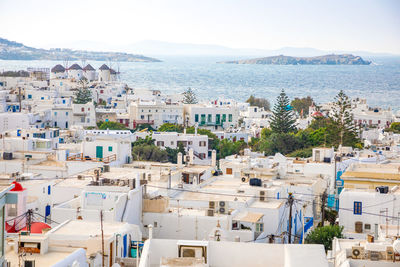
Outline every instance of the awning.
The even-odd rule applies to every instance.
[[[265,214],[259,213],[250,212],[247,212],[243,213],[239,213],[239,214],[235,216],[233,220],[244,222],[255,223],[259,221],[263,216]]]

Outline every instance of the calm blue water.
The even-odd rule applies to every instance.
[[[246,65],[226,64],[215,64],[218,61],[236,58],[216,57],[157,57],[164,61],[160,63],[131,63],[125,62],[119,63],[121,74],[121,80],[126,82],[134,88],[142,88],[157,89],[167,93],[178,93],[189,87],[194,88],[201,99],[213,99],[217,97],[232,98],[238,100],[245,100],[251,94],[269,99],[272,103],[281,89],[285,89],[290,97],[312,96],[317,103],[331,101],[341,88],[350,96],[366,98],[371,106],[390,107],[400,111],[400,58],[371,58],[377,64],[365,66],[317,66]],[[51,67],[60,62],[50,61],[0,61],[0,70],[14,69],[25,69],[29,67]],[[95,67],[99,67],[104,62],[89,62]],[[113,68],[117,68],[118,63],[113,63]]]

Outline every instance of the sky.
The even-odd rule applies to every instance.
[[[342,50],[378,52],[400,54],[400,1],[395,0],[241,0],[113,0],[0,0],[0,37],[23,43],[30,46],[46,48],[53,47],[67,47],[92,43],[97,48],[107,49],[121,45],[127,45],[146,40],[155,40],[178,43],[205,44],[213,44],[236,48],[278,49],[284,47],[309,47],[325,50]]]

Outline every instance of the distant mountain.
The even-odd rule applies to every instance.
[[[208,56],[225,56],[248,57],[254,56],[255,57],[280,55],[308,57],[331,54],[333,53],[338,54],[356,54],[363,57],[397,56],[389,53],[378,53],[363,51],[348,51],[332,50],[328,51],[305,47],[285,47],[273,50],[265,49],[241,48],[232,48],[224,46],[208,44],[199,44],[177,43],[147,40],[128,45],[124,45],[114,48],[120,51],[134,52],[149,55],[166,55],[191,56],[195,55]]]
[[[117,52],[97,52],[82,50],[74,50],[61,48],[45,49],[39,49],[27,46],[20,43],[1,38],[0,39],[0,59],[7,60],[68,60],[72,61],[77,60],[83,60],[107,61],[109,60],[113,61],[144,62],[159,62],[160,60],[153,58],[139,55]]]
[[[259,58],[242,60],[218,62],[220,63],[237,64],[261,64],[284,65],[368,65],[372,62],[363,60],[360,56],[355,56],[350,54],[346,54],[338,55],[332,54],[330,55],[319,56],[313,57],[294,57],[281,55],[277,56]]]

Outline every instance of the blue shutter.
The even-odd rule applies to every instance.
[[[48,195],[52,194],[51,193],[51,186],[49,184],[48,189]]]

